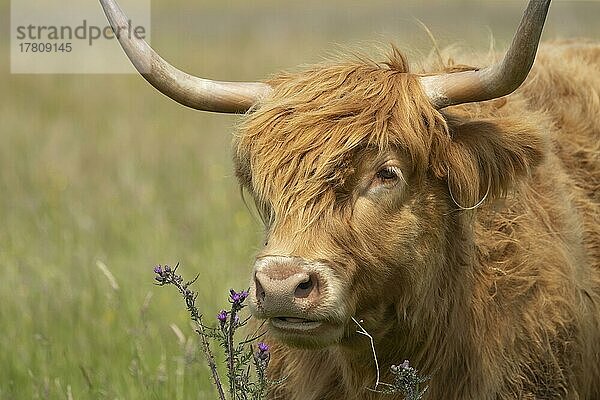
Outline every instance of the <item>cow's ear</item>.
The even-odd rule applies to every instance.
[[[545,147],[542,128],[533,121],[519,121],[513,118],[472,119],[465,117],[446,115],[450,136],[449,140],[440,141],[432,153],[431,164],[436,177],[447,181],[451,193],[458,205],[465,208],[472,207],[485,199],[492,199],[505,195],[516,183],[519,178],[529,175],[536,166],[540,164],[544,157]]]

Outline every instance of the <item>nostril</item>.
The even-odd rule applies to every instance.
[[[297,298],[304,298],[308,297],[313,290],[316,284],[316,279],[311,275],[309,275],[305,280],[298,284],[293,295]]]
[[[255,293],[257,301],[264,301],[265,297],[265,291],[260,283],[260,282],[255,276],[255,281],[256,293]]]
[[[306,290],[311,288],[312,286],[312,280],[309,278],[307,282],[302,283],[298,285],[298,289],[299,288],[303,290]]]

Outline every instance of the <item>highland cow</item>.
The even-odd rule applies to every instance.
[[[250,296],[255,317],[268,320],[268,334],[274,345],[270,374],[285,380],[270,394],[273,399],[377,399],[375,361],[370,342],[356,331],[358,322],[373,338],[383,381],[390,381],[389,365],[407,359],[430,378],[427,399],[600,399],[600,44],[584,40],[543,44],[532,68],[550,0],[531,0],[507,54],[489,67],[448,66],[437,72],[412,73],[404,56],[394,49],[387,62],[349,61],[316,66],[297,73],[283,73],[264,83],[215,82],[189,76],[166,63],[144,42],[121,38],[123,47],[136,66],[145,65],[144,77],[162,92],[189,107],[220,112],[247,112],[235,141],[234,161],[239,182],[253,198],[266,226],[266,242],[253,267]],[[112,0],[101,0],[114,28],[127,21]]]

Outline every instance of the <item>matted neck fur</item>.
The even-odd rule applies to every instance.
[[[559,44],[545,48],[530,80],[512,96],[490,102],[460,106],[441,112],[432,107],[403,56],[394,50],[387,63],[350,62],[312,68],[293,74],[282,74],[269,82],[274,92],[247,115],[236,136],[234,158],[239,182],[253,197],[265,221],[267,242],[257,257],[250,295],[256,317],[269,319],[269,339],[276,342],[271,373],[273,379],[288,377],[271,396],[288,399],[367,399],[380,397],[367,389],[374,384],[375,368],[368,340],[357,334],[351,316],[360,319],[375,339],[385,379],[390,365],[408,359],[431,378],[430,398],[460,399],[537,398],[593,398],[600,395],[600,253],[598,242],[600,220],[596,190],[600,187],[600,163],[592,145],[580,146],[578,162],[566,169],[564,160],[574,158],[570,152],[554,153],[563,142],[588,143],[599,127],[561,132],[571,111],[585,106],[600,112],[600,105],[587,100],[598,94],[598,76],[587,88],[553,64],[564,63],[567,52],[588,73],[599,65],[600,47],[577,52]],[[561,106],[547,89],[564,84],[580,95]],[[564,199],[577,186],[582,200]]]

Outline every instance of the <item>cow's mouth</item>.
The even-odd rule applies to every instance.
[[[343,325],[338,324],[322,320],[313,320],[295,317],[273,317],[268,319],[270,332],[287,344],[295,347],[310,348],[318,348],[326,346],[338,341],[341,337],[343,332]]]
[[[270,323],[272,327],[279,330],[290,331],[311,331],[319,327],[324,323],[321,321],[309,320],[309,319],[293,317],[276,317],[270,319]]]

